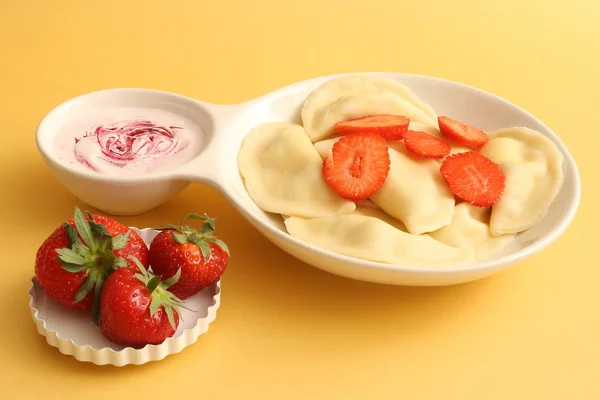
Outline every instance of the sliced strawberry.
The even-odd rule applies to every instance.
[[[382,114],[345,121],[337,123],[334,128],[335,132],[341,135],[345,135],[359,133],[376,133],[388,140],[398,140],[402,139],[404,133],[407,131],[410,121],[407,117],[394,115]]]
[[[440,116],[438,120],[439,129],[444,136],[455,141],[459,144],[476,149],[482,147],[488,140],[487,134],[483,131],[477,128],[468,125],[445,116]]]
[[[404,142],[407,149],[412,153],[420,157],[427,158],[442,158],[450,154],[451,148],[449,144],[444,140],[421,131],[409,131],[404,134]]]
[[[498,201],[504,190],[506,182],[506,177],[501,167],[478,152],[472,151],[455,154],[446,158],[442,163],[440,170],[442,175],[455,195],[476,206],[485,207],[489,207]]]
[[[383,184],[389,172],[390,162],[388,147],[384,138],[374,133],[358,133],[343,137],[334,144],[330,153],[323,163],[323,176],[326,181],[341,197],[355,201],[366,199],[378,190]]]

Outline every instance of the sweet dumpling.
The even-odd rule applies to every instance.
[[[286,122],[275,122],[261,125],[252,130],[242,143],[238,156],[238,166],[248,192],[253,201],[264,211],[292,216],[298,216],[307,218],[349,213],[355,210],[355,204],[342,198],[331,189],[322,177],[322,160],[301,126]]]
[[[390,159],[390,170],[385,182],[378,191],[371,196],[370,200],[391,216],[403,222],[409,232],[413,234],[421,234],[434,231],[450,223],[454,212],[455,198],[439,171],[440,165],[436,160],[419,158],[409,153],[402,142],[388,142]],[[327,157],[332,147],[339,138],[334,138],[315,143],[318,154],[323,158]]]
[[[450,224],[436,231],[427,234],[438,241],[454,247],[473,249],[476,261],[488,258],[505,247],[515,236],[515,234],[509,234],[498,236],[492,236],[489,227],[490,214],[491,210],[489,208],[477,207],[465,202],[463,202],[455,206],[454,216]]]
[[[519,127],[498,130],[488,134],[489,140],[480,150],[483,155],[500,165],[506,176],[506,187],[499,201],[492,206],[490,225],[491,233],[496,236],[511,233],[519,233],[530,228],[544,217],[552,204],[562,184],[563,178],[562,166],[563,156],[553,142],[538,132],[527,128]]]
[[[331,137],[334,133],[334,127],[337,122],[373,115],[384,114],[404,115],[414,121],[436,126],[436,116],[434,110],[423,102],[411,91],[406,87],[395,81],[371,75],[353,75],[334,79],[322,85],[310,94],[305,102],[301,112],[303,125],[310,139],[314,142]]]
[[[403,143],[390,144],[390,171],[386,180],[380,189],[369,198],[387,213],[403,222],[410,233],[419,234],[434,231],[450,223],[454,212],[455,199],[453,194],[439,172],[439,163],[432,159],[421,159],[409,153]]]
[[[318,153],[320,157],[324,160],[329,154],[329,153],[333,147],[333,145],[341,138],[339,137],[335,137],[333,138],[324,140],[314,143],[314,146]]]
[[[355,214],[306,219],[291,217],[285,220],[285,225],[290,235],[321,248],[340,254],[365,260],[392,264],[403,265],[435,266],[440,267],[461,264],[467,264],[473,260],[473,252],[469,249],[460,249],[441,243],[426,235],[413,235],[402,231],[377,218]]]
[[[394,218],[382,210],[375,204],[368,200],[364,200],[356,203],[356,210],[350,215],[359,215],[369,217],[376,218],[394,227],[395,228],[404,232],[407,232],[406,226],[402,222],[395,218]]]

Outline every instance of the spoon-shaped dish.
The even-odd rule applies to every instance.
[[[564,181],[561,190],[545,218],[530,229],[518,235],[514,241],[492,259],[454,267],[423,267],[408,265],[393,265],[357,259],[333,253],[299,240],[286,233],[281,217],[263,212],[248,195],[238,169],[237,157],[242,141],[252,128],[265,122],[282,121],[301,123],[300,111],[304,102],[310,93],[325,82],[347,74],[321,77],[295,83],[250,101],[233,105],[217,105],[166,92],[144,89],[113,89],[89,93],[66,101],[47,114],[38,126],[36,138],[39,151],[53,172],[66,188],[83,201],[105,212],[118,215],[128,215],[146,212],[166,202],[192,182],[207,184],[217,189],[255,228],[276,245],[293,256],[315,267],[346,277],[372,282],[403,285],[432,286],[461,283],[485,277],[527,258],[549,246],[565,231],[575,215],[580,199],[580,180],[576,164],[564,144],[546,125],[523,109],[494,95],[466,85],[431,77],[396,73],[368,73],[395,80],[407,86],[440,115],[449,115],[487,131],[513,126],[527,127],[538,131],[553,141],[564,157],[563,169]],[[163,109],[193,120],[200,126],[203,139],[198,154],[189,162],[169,170],[134,176],[104,175],[58,161],[52,145],[61,126],[80,113],[107,107],[143,107]]]

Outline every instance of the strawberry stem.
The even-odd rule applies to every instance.
[[[205,260],[209,261],[211,254],[209,243],[214,243],[226,252],[230,257],[230,252],[228,246],[220,239],[214,235],[216,228],[216,219],[209,217],[206,213],[202,215],[195,213],[190,213],[182,219],[180,226],[169,224],[163,224],[161,230],[167,229],[171,230],[171,236],[174,242],[181,244],[191,242],[197,245],[200,249]],[[200,230],[184,223],[188,220],[199,220],[203,221]]]
[[[56,249],[62,268],[67,271],[73,273],[86,272],[87,277],[76,293],[74,303],[81,301],[94,289],[94,301],[92,309],[92,320],[98,325],[100,294],[105,280],[115,269],[129,265],[124,258],[115,256],[114,251],[126,247],[129,237],[129,232],[112,237],[104,225],[96,223],[89,212],[83,213],[79,208],[75,207],[74,218],[75,227],[68,223],[64,224],[69,247]]]
[[[140,272],[135,274],[136,278],[145,284],[151,297],[151,302],[149,308],[150,317],[154,316],[158,309],[162,306],[173,329],[177,329],[174,318],[174,311],[178,314],[179,318],[182,319],[181,315],[180,308],[184,308],[182,301],[167,289],[178,281],[181,275],[181,269],[179,269],[175,275],[165,281],[161,281],[161,277],[155,275],[151,272],[147,270],[135,256],[128,256],[136,265]]]

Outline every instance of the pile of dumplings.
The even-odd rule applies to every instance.
[[[441,138],[436,113],[409,89],[396,81],[372,75],[350,75],[328,81],[310,94],[302,107],[302,126],[288,122],[268,122],[253,129],[244,140],[238,155],[238,166],[248,193],[259,208],[266,212],[280,214],[290,235],[320,248],[354,258],[397,265],[426,266],[444,266],[461,265],[488,259],[508,245],[517,234],[530,228],[544,217],[562,186],[562,155],[553,142],[538,132],[524,127],[507,128],[488,133],[489,141],[478,151],[502,168],[506,176],[506,187],[499,201],[490,208],[483,208],[457,201],[440,173],[441,160],[417,157],[408,152],[402,142],[388,141],[390,164],[388,177],[381,188],[366,201],[354,202],[342,198],[328,185],[322,175],[323,161],[339,137],[335,137],[334,126],[340,122],[372,115],[389,114],[406,116],[411,120],[409,130],[423,131]],[[450,154],[465,152],[468,148],[453,146]]]

